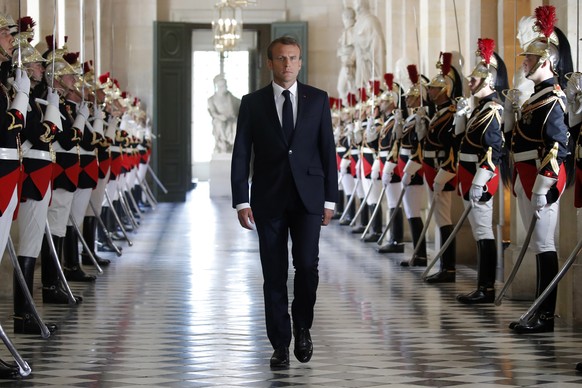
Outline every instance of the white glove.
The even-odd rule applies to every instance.
[[[347,174],[348,167],[349,167],[351,163],[350,159],[348,159],[342,158],[340,164],[340,173],[343,175]]]
[[[102,110],[96,105],[93,108],[93,116],[95,120],[103,120],[104,118],[104,114]]]
[[[515,125],[516,117],[516,113],[519,118],[520,114],[519,101],[521,93],[520,89],[510,89],[507,93],[505,100],[504,107],[503,115],[504,127],[504,132],[508,132],[512,131]]]
[[[417,135],[419,141],[423,139],[426,136],[427,132],[427,122],[424,118],[427,116],[425,111],[424,108],[419,108],[417,111],[416,119],[415,124],[415,128]]]
[[[460,97],[457,102],[456,107],[456,111],[455,115],[458,116],[465,116],[469,114],[470,108],[469,100],[463,97]]]
[[[379,159],[377,158],[376,158],[373,163],[371,169],[371,173],[370,178],[373,180],[375,180],[379,178],[380,174],[380,168],[381,164]]]
[[[404,173],[401,180],[402,185],[405,187],[409,185],[410,185],[412,177],[409,173]]]
[[[582,121],[582,73],[578,72],[573,72],[568,80],[567,85],[565,92],[567,98],[568,106],[568,112],[569,126],[573,127]]]
[[[474,202],[479,202],[483,194],[483,186],[474,184],[472,184],[470,189],[469,192],[469,199]]]
[[[386,186],[391,182],[393,174],[393,172],[387,172],[385,168],[382,175],[382,183],[385,187]]]
[[[15,77],[13,83],[13,87],[17,93],[23,93],[29,95],[31,83],[27,73],[22,68],[17,68],[15,73]]]
[[[540,212],[547,204],[547,200],[546,195],[557,179],[538,174],[535,181],[532,189],[532,193],[531,202],[535,209],[536,217],[540,218]]]
[[[18,110],[25,118],[28,110],[29,95],[30,89],[30,80],[27,74],[23,69],[17,68],[15,78],[13,84],[13,89],[17,92],[11,104],[10,109]]]
[[[89,116],[89,110],[88,106],[86,102],[82,102],[77,108],[75,122],[74,120],[73,127],[79,129],[83,133],[86,121],[86,120]]]
[[[53,124],[58,128],[59,132],[62,131],[62,125],[60,113],[59,109],[60,97],[56,91],[49,87],[47,95],[47,100],[48,104],[44,114],[43,121],[49,122]]]
[[[58,108],[60,103],[60,97],[56,91],[50,87],[49,86],[47,96],[47,100],[48,104]]]
[[[358,159],[357,163],[356,161],[356,167],[355,165],[356,171],[356,177],[357,179],[361,179],[361,159]]]
[[[537,218],[539,219],[540,217],[540,212],[547,204],[547,199],[545,194],[540,194],[532,193],[532,195],[531,202],[535,209],[535,213]]]

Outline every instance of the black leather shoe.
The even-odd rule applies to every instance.
[[[14,316],[13,323],[14,321],[14,334],[41,334],[41,330],[39,325],[28,313],[23,316]],[[44,323],[51,334],[55,332],[58,328],[56,324],[45,322]]]
[[[366,242],[377,242],[381,236],[381,234],[379,233],[371,233],[366,236],[365,237],[363,241]]]
[[[52,304],[69,304],[69,300],[67,294],[64,290],[57,286],[42,287],[43,303]],[[80,304],[83,299],[81,296],[73,295],[75,299],[75,304]]]
[[[539,316],[534,316],[531,320],[524,324],[517,322],[511,329],[517,333],[522,334],[529,334],[550,332],[554,332],[554,316],[547,316],[543,314],[537,315]]]
[[[575,369],[577,370],[575,371],[582,372],[582,362],[578,362],[580,363],[577,363]]]
[[[68,281],[89,282],[93,282],[96,280],[96,276],[90,275],[83,271],[81,267],[75,266],[71,268],[63,268],[63,270],[65,277]]]
[[[276,349],[275,349],[273,354],[271,358],[270,359],[270,367],[275,368],[281,368],[289,366],[289,349],[286,347],[281,347]]]
[[[479,287],[478,289],[468,294],[462,295],[457,295],[456,299],[461,303],[466,304],[476,304],[489,303],[493,303],[495,299],[495,289],[488,289],[484,287]]]
[[[425,280],[426,283],[454,283],[456,279],[456,272],[453,270],[444,270],[436,273],[427,277]]]
[[[21,377],[20,374],[20,370],[18,366],[16,365],[7,363],[2,360],[0,360],[0,379],[15,379]]]
[[[351,233],[356,234],[362,234],[365,230],[366,227],[362,225],[358,225],[360,226],[356,226],[351,229]]]
[[[380,253],[404,253],[404,244],[395,242],[390,242],[378,248],[377,251]]]
[[[352,218],[348,216],[346,217],[342,220],[339,223],[339,225],[345,226],[350,224],[352,220]]]
[[[102,267],[110,265],[111,261],[108,259],[104,259],[96,255],[94,255],[95,259],[100,267]],[[83,254],[81,254],[82,258],[82,264],[85,265],[89,265],[93,266],[94,264],[89,255]]]
[[[298,361],[305,363],[309,362],[312,356],[313,350],[313,346],[310,334],[308,329],[304,328],[296,329],[295,336],[295,341],[294,354]]]
[[[400,265],[404,267],[414,266],[421,267],[426,267],[427,265],[427,259],[423,257],[417,257],[419,256],[415,257],[411,258],[413,259],[402,261],[401,260]]]

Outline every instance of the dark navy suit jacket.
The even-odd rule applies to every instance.
[[[242,203],[249,202],[255,218],[272,218],[281,215],[284,210],[284,199],[289,196],[290,183],[294,185],[308,214],[323,214],[325,201],[337,203],[338,197],[337,167],[328,96],[326,92],[298,82],[297,89],[297,118],[292,138],[289,143],[284,134],[276,110],[272,84],[242,97],[239,113],[231,169],[232,203],[233,207]],[[252,171],[252,184],[249,183],[249,178]],[[249,184],[252,186],[249,201]]]

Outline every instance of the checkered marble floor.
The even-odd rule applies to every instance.
[[[401,268],[398,264],[405,255],[381,255],[337,223],[323,229],[320,247],[320,283],[313,330],[314,356],[309,364],[301,364],[292,358],[289,369],[273,371],[268,367],[272,350],[265,334],[262,298],[262,283],[256,235],[240,228],[228,199],[210,200],[207,185],[201,183],[184,204],[160,204],[157,210],[146,215],[139,230],[131,235],[135,246],[123,246],[123,257],[106,256],[114,261],[93,284],[70,283],[74,292],[85,297],[80,306],[42,305],[39,289],[35,290],[37,304],[44,320],[59,324],[59,331],[48,339],[27,335],[12,335],[11,300],[0,300],[0,321],[22,356],[32,366],[32,375],[17,381],[0,381],[0,386],[37,387],[382,387],[395,386],[420,387],[573,387],[582,385],[582,375],[574,371],[575,362],[582,361],[582,329],[558,325],[554,333],[525,336],[510,333],[506,325],[527,310],[528,303],[507,301],[501,306],[464,307],[454,300],[455,294],[472,290],[475,283],[475,271],[460,267],[455,284],[429,285],[420,281],[421,269]],[[4,347],[0,347],[0,358],[11,362],[11,357]]]

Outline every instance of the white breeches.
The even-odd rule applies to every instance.
[[[0,261],[2,260],[2,256],[5,250],[8,239],[10,235],[10,230],[11,228],[13,215],[18,203],[18,187],[15,188],[10,201],[4,212],[0,218],[0,247],[1,251],[0,257]]]
[[[441,191],[437,196],[434,204],[435,208],[433,211],[433,216],[437,227],[441,227],[453,224],[452,223],[451,216],[452,191]],[[428,190],[431,203],[434,195],[434,193],[432,190]]]
[[[346,195],[351,195],[353,192],[355,185],[355,181],[354,177],[350,174],[344,174],[342,177],[341,181],[341,185],[343,186],[344,191]]]
[[[389,183],[386,187],[386,197],[388,208],[391,209],[396,207],[401,193],[402,187],[399,181],[394,183]]]
[[[66,190],[58,188],[53,190],[51,202],[48,209],[47,217],[50,229],[51,229],[51,234],[58,237],[64,237],[66,233],[66,227],[68,220],[72,202],[74,196],[74,192],[70,192]]]
[[[494,239],[493,226],[492,228],[493,218],[493,201],[491,200],[484,202],[475,202],[473,208],[469,213],[467,217],[471,226],[473,236],[476,241],[487,239]],[[471,205],[470,201],[463,200],[464,207],[465,209]]]
[[[425,191],[426,189],[424,185],[409,185],[406,189],[403,199],[404,210],[407,218],[417,218],[421,216],[422,204],[425,197]]]
[[[536,223],[530,242],[530,248],[537,254],[550,251],[556,251],[555,242],[555,234],[558,217],[559,203],[559,199],[550,205],[546,205],[540,212],[540,218]],[[517,196],[517,202],[520,215],[525,228],[528,229],[532,218],[535,212],[535,208],[527,197],[518,175],[514,189]]]
[[[109,172],[104,179],[99,179],[96,188],[92,190],[90,201],[92,205],[87,207],[86,216],[95,216],[93,209],[93,206],[99,214],[95,215],[100,217],[102,204],[104,199],[104,195],[107,184],[109,177]]]
[[[73,200],[71,206],[71,215],[74,220],[79,228],[82,228],[83,220],[87,210],[91,196],[92,191],[91,187],[86,189],[77,189],[74,194]],[[70,226],[74,224],[67,219],[67,225]]]
[[[366,201],[368,205],[378,204],[379,197],[381,192],[382,184],[381,180],[377,180],[372,181],[371,179],[363,179],[364,192],[366,193],[370,190],[372,190],[368,196]]]
[[[39,201],[28,199],[20,204],[18,217],[19,241],[17,252],[17,256],[32,257],[37,258],[40,252],[47,219],[48,210],[51,197],[51,185],[49,182],[49,186],[42,200]]]
[[[118,190],[118,183],[120,178],[121,180],[121,176],[118,176],[116,180],[110,181],[108,182],[106,186],[106,190],[112,202],[118,199],[119,199]],[[109,206],[109,204],[107,203],[103,203],[103,206]]]

